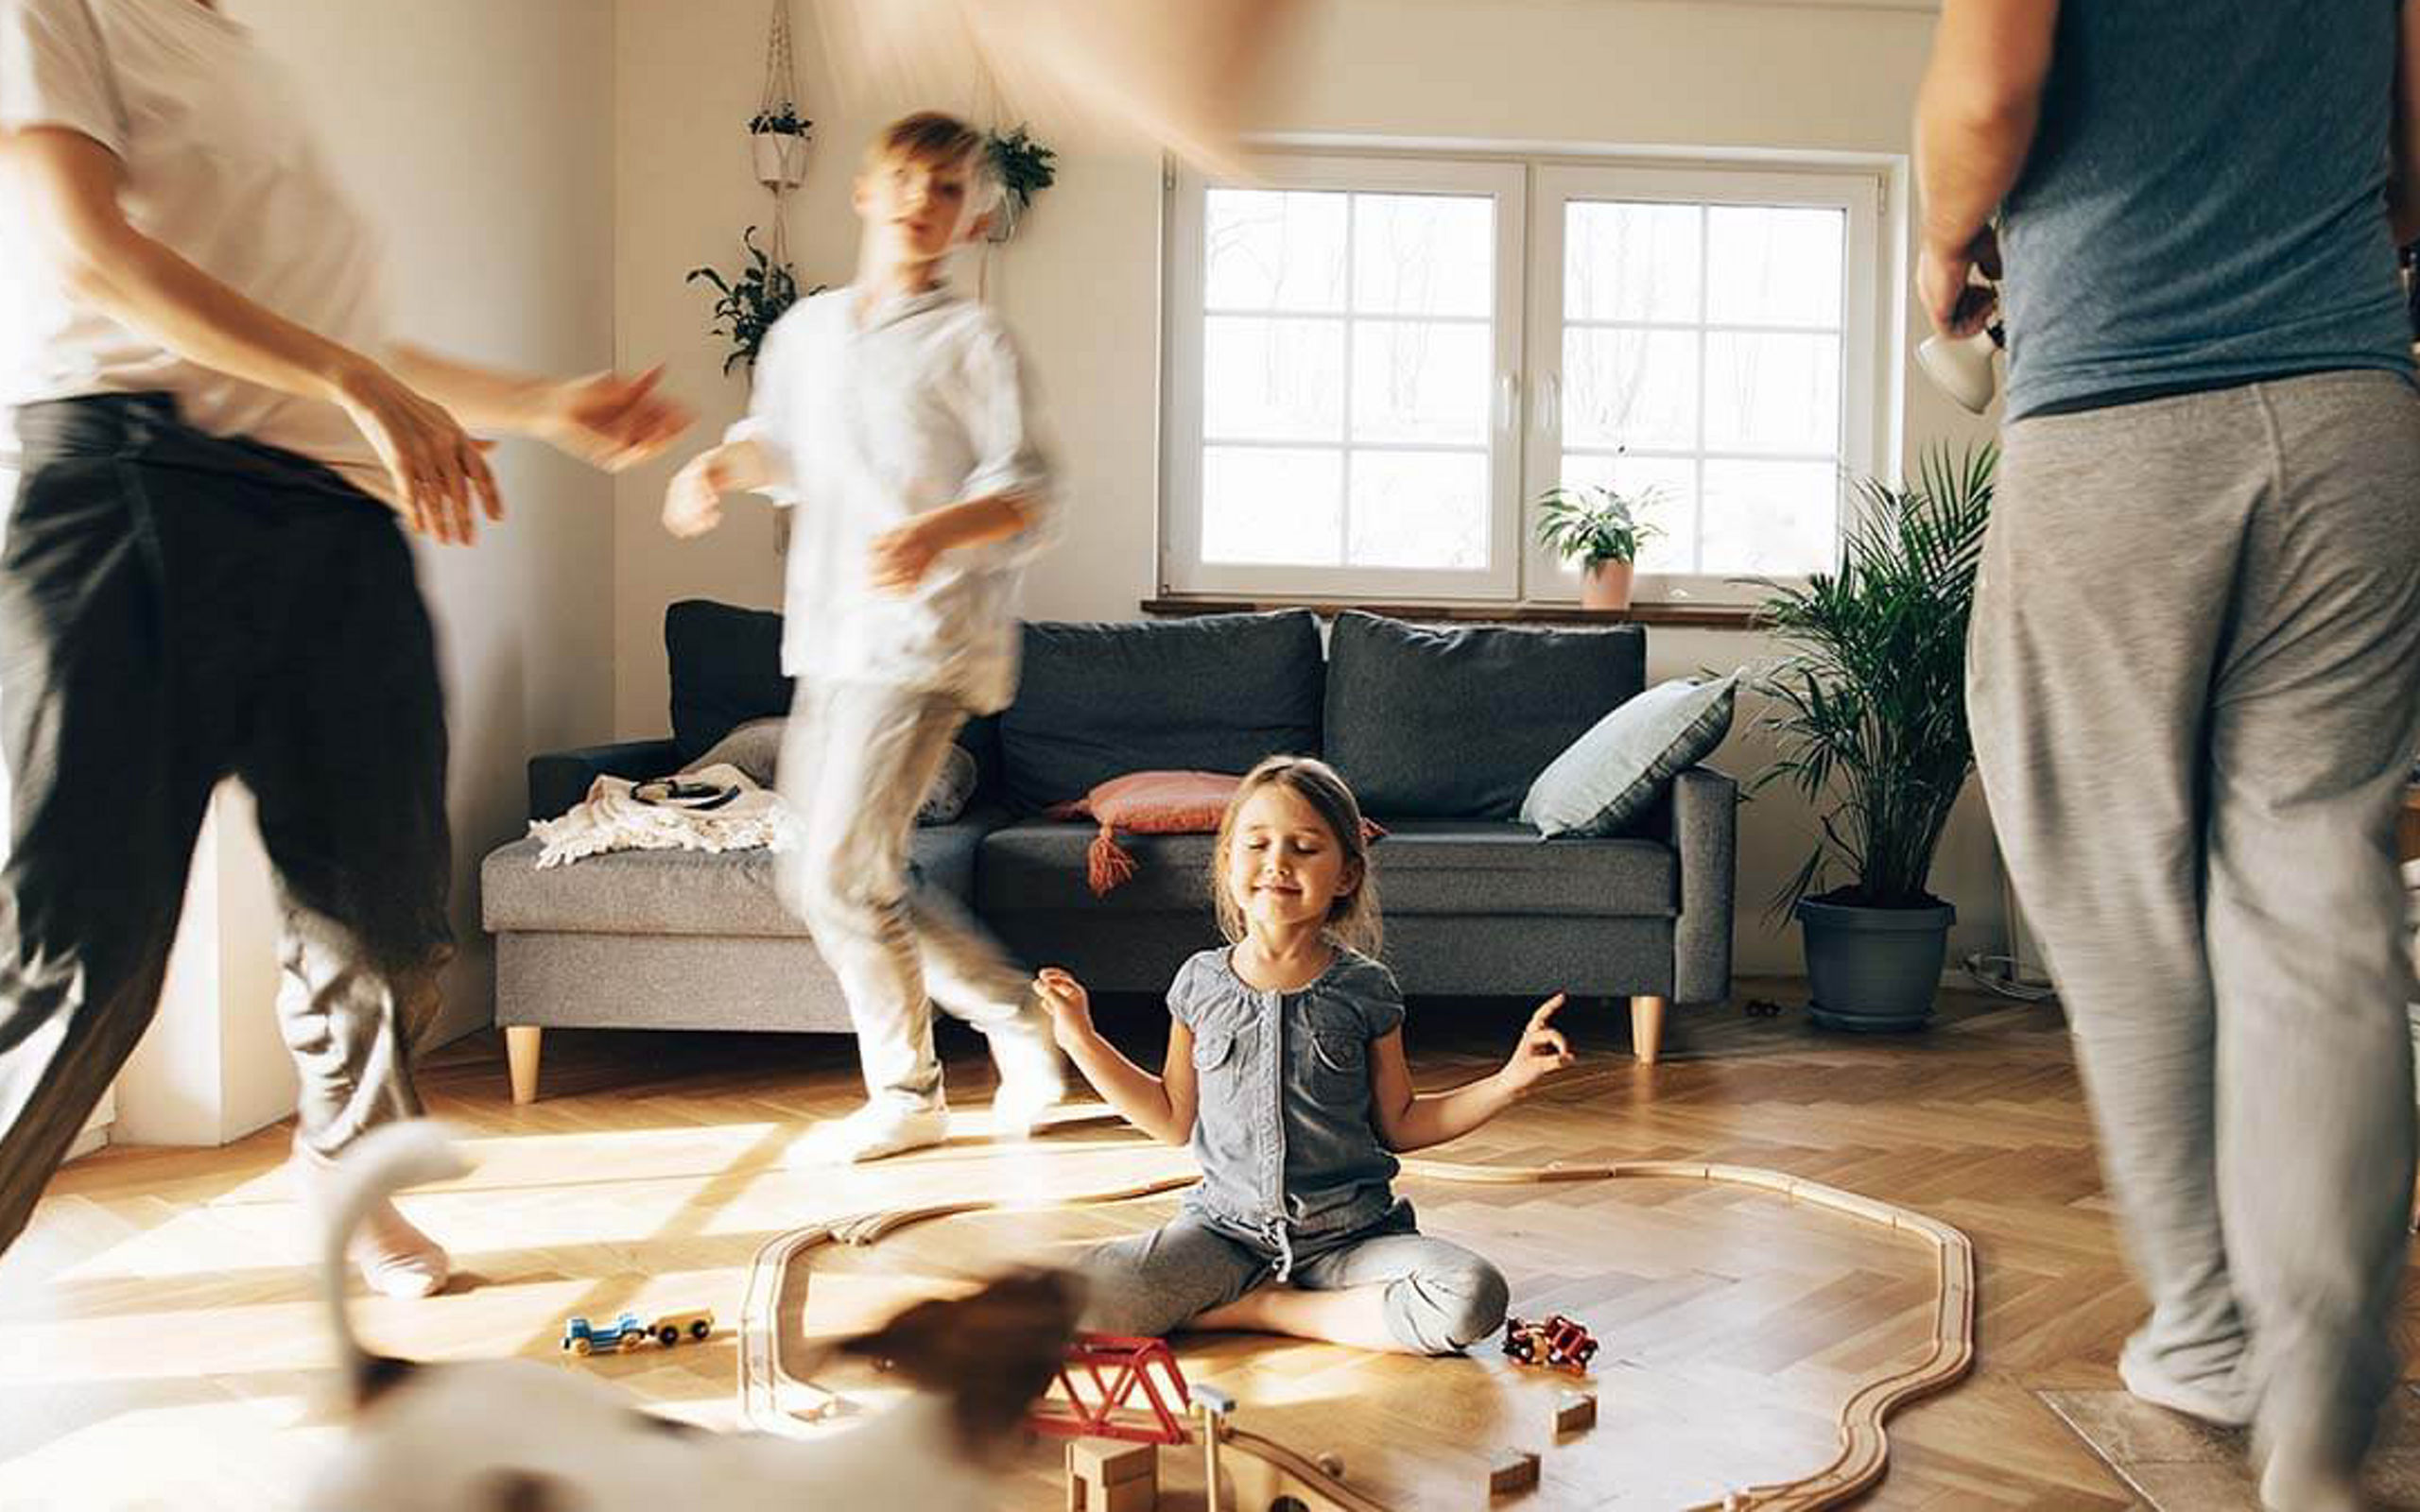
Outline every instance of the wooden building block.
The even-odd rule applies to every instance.
[[[1539,1482],[1540,1458],[1537,1453],[1514,1450],[1500,1452],[1491,1466],[1489,1485],[1490,1495],[1501,1495],[1534,1487]]]
[[[1155,1512],[1157,1502],[1157,1446],[1101,1439],[1069,1440],[1064,1452],[1067,1512]]]
[[[1158,1445],[1100,1438],[1080,1438],[1068,1441],[1066,1452],[1069,1472],[1109,1486],[1156,1476]]]
[[[1565,1391],[1559,1394],[1554,1410],[1554,1432],[1559,1435],[1577,1433],[1593,1427],[1597,1420],[1597,1399],[1593,1394],[1580,1391]]]
[[[1066,1484],[1066,1512],[1156,1512],[1158,1489],[1156,1478],[1135,1479],[1106,1486],[1101,1483],[1070,1477]]]

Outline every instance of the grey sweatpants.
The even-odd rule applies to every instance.
[[[1399,1200],[1392,1214],[1340,1243],[1296,1260],[1287,1280],[1295,1287],[1324,1291],[1382,1284],[1388,1331],[1408,1352],[1450,1354],[1490,1335],[1504,1323],[1510,1292],[1503,1274],[1482,1257],[1448,1241],[1419,1234],[1409,1204]],[[1161,1336],[1274,1279],[1277,1257],[1185,1211],[1154,1232],[1111,1242],[1090,1250],[1078,1266],[1089,1286],[1084,1330],[1134,1336]]]
[[[952,697],[879,684],[800,682],[776,779],[794,827],[792,845],[776,858],[777,884],[786,904],[804,920],[841,986],[857,1038],[868,1096],[921,1108],[942,1106],[942,1070],[932,1043],[931,1005],[935,1002],[989,1036],[995,1055],[1022,1053],[1028,1063],[1056,1063],[1046,1018],[1031,992],[1030,979],[954,897],[919,877],[909,856],[917,815],[968,712]]]
[[[27,405],[16,416],[26,460],[0,558],[0,743],[10,779],[10,847],[0,875],[0,1248],[23,1228],[47,1179],[154,1017],[196,841],[214,787],[232,775],[251,787],[284,914],[277,1013],[300,1076],[296,1143],[308,1156],[330,1158],[368,1127],[418,1111],[406,1059],[412,1034],[434,1015],[437,971],[451,952],[445,732],[432,629],[394,513],[303,458],[184,427],[167,395],[136,393]]]
[[[2360,1453],[2397,1372],[2391,1330],[2414,1162],[2413,1074],[2394,820],[2420,722],[2420,398],[2400,376],[2342,371],[2021,421],[2010,425],[1971,634],[1968,698],[1979,767],[2010,872],[2066,1004],[2127,1250],[2153,1310],[2132,1349],[2169,1378],[2246,1399],[2264,1436],[2332,1455]]]

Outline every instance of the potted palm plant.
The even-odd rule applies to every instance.
[[[1541,543],[1562,559],[1582,563],[1583,609],[1623,610],[1630,607],[1635,559],[1644,541],[1662,534],[1658,527],[1638,516],[1662,499],[1661,490],[1651,487],[1630,496],[1599,485],[1583,485],[1577,489],[1558,487],[1538,498],[1538,533]]]
[[[1818,806],[1822,839],[1777,902],[1793,905],[1804,931],[1813,1018],[1829,1027],[1878,1031],[1920,1028],[1931,1014],[1955,910],[1927,889],[1937,845],[1974,765],[1964,700],[1965,644],[1998,454],[1987,444],[1955,456],[1945,447],[1924,456],[1913,486],[1895,488],[1868,477],[1854,484],[1859,519],[1847,534],[1840,570],[1789,587],[1772,583],[1761,612],[1786,655],[1756,682],[1772,702],[1758,723],[1775,737],[1781,752],[1754,786],[1787,783]],[[1841,885],[1821,891],[1836,865],[1848,874]]]

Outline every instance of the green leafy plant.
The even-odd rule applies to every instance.
[[[1021,124],[1009,133],[990,132],[987,145],[992,171],[1002,188],[1013,215],[1022,215],[1029,206],[1034,196],[1056,182],[1055,151],[1031,137],[1026,125]]]
[[[1605,561],[1634,563],[1643,542],[1663,534],[1659,527],[1637,517],[1665,497],[1654,486],[1629,496],[1595,484],[1573,489],[1556,487],[1539,497],[1537,529],[1540,542],[1564,560],[1575,560],[1591,569]]]
[[[742,236],[748,257],[739,272],[729,280],[712,266],[694,267],[684,278],[686,283],[706,282],[717,292],[711,330],[729,338],[735,347],[722,365],[726,374],[743,362],[752,369],[767,332],[801,297],[795,271],[786,263],[777,264],[753,239],[757,228],[750,226]],[[806,293],[821,292],[821,284]]]
[[[1878,909],[1935,906],[1927,883],[1941,835],[1974,764],[1964,699],[1965,644],[1998,455],[1988,443],[1955,455],[1945,446],[1924,455],[1913,487],[1893,488],[1869,477],[1852,486],[1858,510],[1837,573],[1813,575],[1803,587],[1755,580],[1772,592],[1761,613],[1786,653],[1783,662],[1754,680],[1772,704],[1757,724],[1775,737],[1781,753],[1751,789],[1785,782],[1818,806],[1823,838],[1774,902],[1779,911],[1823,885],[1836,862],[1855,878],[1818,901]]]
[[[793,105],[785,103],[769,110],[761,111],[751,119],[748,129],[752,134],[781,134],[804,137],[808,134],[813,122],[801,116]]]

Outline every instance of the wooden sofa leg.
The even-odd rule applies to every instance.
[[[531,1105],[537,1098],[543,1027],[534,1025],[511,1025],[505,1028],[506,1044],[512,1102],[516,1105]]]
[[[1634,996],[1630,998],[1634,1057],[1642,1065],[1652,1065],[1658,1060],[1667,1004],[1665,998],[1652,996]]]

